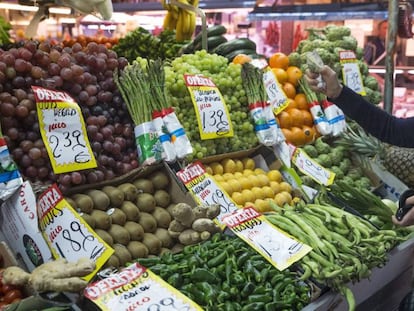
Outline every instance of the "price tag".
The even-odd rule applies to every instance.
[[[80,109],[73,99],[67,93],[59,91],[55,91],[36,86],[32,86],[37,104],[37,111],[39,122],[41,135],[48,153],[54,173],[57,174],[98,167],[90,146],[83,117]]]
[[[250,61],[250,63],[254,66],[260,69],[266,69],[264,68],[268,67],[268,63],[266,59],[264,58],[257,58]]]
[[[74,209],[70,205],[63,197],[58,187],[55,183],[49,187],[38,199],[37,210],[39,221],[39,227],[52,252],[53,258],[65,258],[69,262],[74,262],[84,257],[92,259],[96,262],[96,269],[84,279],[90,280],[103,265],[109,257],[113,254],[114,250],[101,239]]]
[[[366,93],[363,83],[362,77],[359,66],[358,61],[354,52],[352,51],[342,51],[339,53],[340,61],[342,65],[342,72],[344,84],[357,93],[363,96],[367,94]]]
[[[292,161],[299,170],[306,175],[310,177],[318,183],[327,186],[331,185],[333,182],[335,177],[335,173],[325,168],[311,158],[300,148],[296,148],[292,158]]]
[[[220,205],[221,211],[216,220],[221,224],[223,224],[222,219],[225,215],[233,212],[238,209],[237,205],[227,194],[214,180],[205,170],[201,162],[198,161],[191,164],[182,170],[181,170],[176,173],[178,177],[184,184],[199,204],[204,204],[211,205],[216,204]]]
[[[264,216],[259,213],[252,207],[245,207],[225,216],[223,221],[236,235],[242,239],[258,252],[280,271],[285,269],[300,259],[313,249],[311,247],[296,240],[295,238],[268,222]]]
[[[277,114],[279,113],[288,106],[289,101],[280,84],[271,70],[265,70],[263,75],[263,79],[268,97],[269,102],[271,105],[274,113]]]
[[[135,310],[150,311],[203,311],[201,307],[163,280],[141,265],[135,263],[119,271],[120,272],[88,285],[84,291],[84,296],[92,301],[104,311],[131,311]]]
[[[234,136],[232,124],[228,110],[221,93],[215,84],[210,78],[199,75],[184,75],[184,78],[194,105],[199,127],[200,136],[202,140],[219,138],[224,137],[232,137]]]

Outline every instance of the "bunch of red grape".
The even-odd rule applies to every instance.
[[[44,183],[57,182],[63,192],[71,186],[95,183],[111,179],[129,172],[138,166],[137,149],[135,143],[133,124],[123,100],[113,80],[114,69],[123,69],[128,63],[126,59],[107,49],[105,45],[91,42],[85,47],[78,43],[70,47],[54,46],[47,42],[26,41],[23,45],[0,51],[0,115],[1,127],[11,153],[23,176],[31,181]],[[98,168],[54,175],[46,149],[41,137],[34,96],[31,89],[32,85],[45,87],[68,92],[80,106],[87,128],[88,137],[98,164]]]

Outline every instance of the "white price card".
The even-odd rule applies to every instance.
[[[39,197],[37,205],[37,210],[39,221],[39,227],[55,258],[64,258],[69,262],[75,262],[82,258],[88,258],[96,261],[96,269],[89,275],[84,278],[91,279],[113,253],[115,251],[102,240],[64,198],[56,184],[53,184],[43,193]]]
[[[36,86],[32,86],[37,104],[37,111],[39,122],[41,135],[49,156],[54,173],[62,173],[92,168],[98,167],[88,140],[86,129],[82,114],[80,108],[71,96],[64,92],[51,90]]]
[[[274,113],[277,114],[287,107],[288,103],[289,103],[288,98],[282,88],[282,87],[271,70],[269,69],[264,71],[263,80],[268,97],[268,99],[272,107]]]
[[[284,270],[292,264],[299,260],[309,252],[311,251],[311,247],[296,240],[295,238],[268,222],[264,216],[259,213],[252,207],[245,207],[225,216],[223,221],[235,234],[246,242],[279,270]]]
[[[206,172],[201,162],[198,161],[193,163],[176,173],[178,177],[184,184],[199,204],[204,204],[211,205],[216,204],[220,205],[221,212],[217,217],[217,221],[221,224],[223,224],[222,219],[225,215],[231,213],[239,208],[237,205],[219,185],[217,185],[213,178]]]
[[[214,83],[210,78],[200,75],[184,75],[185,82],[189,91],[195,110],[198,122],[200,136],[202,140],[219,138],[224,137],[233,137],[234,133],[230,116],[222,94]]]
[[[292,158],[292,161],[299,170],[306,175],[310,177],[318,183],[327,186],[331,185],[333,182],[335,177],[335,173],[325,168],[308,156],[304,150],[300,148],[296,148]]]
[[[203,309],[194,302],[149,270],[135,262],[117,273],[88,285],[84,291],[84,296],[88,299],[92,301],[104,311],[132,311],[136,310],[149,311],[202,311]]]
[[[363,83],[362,76],[360,70],[358,61],[356,57],[355,52],[347,50],[339,52],[340,62],[342,65],[342,73],[344,84],[357,93],[364,96],[366,93]]]

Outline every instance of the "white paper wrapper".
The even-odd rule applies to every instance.
[[[323,109],[327,119],[330,125],[331,125],[332,131],[331,135],[336,136],[340,135],[344,130],[345,130],[346,126],[345,116],[342,110],[334,104],[326,100],[324,100],[322,104]]]
[[[137,148],[138,153],[139,161],[141,165],[151,165],[156,163],[162,160],[162,152],[163,150],[153,123],[154,122],[150,121],[135,126],[134,130]]]
[[[10,154],[4,138],[0,138],[0,202],[5,201],[19,189],[23,182],[23,180],[18,169]]]
[[[285,138],[283,133],[278,124],[274,115],[272,107],[269,102],[264,105],[264,113],[267,120],[267,122],[272,132],[273,140],[274,140],[272,144],[272,145],[281,143],[285,141]]]
[[[163,111],[163,119],[164,123],[168,130],[171,136],[171,140],[174,146],[177,158],[182,159],[189,155],[193,154],[193,149],[184,129],[181,124],[176,115],[173,109],[166,109],[165,114]]]
[[[312,114],[314,121],[316,127],[320,134],[325,136],[326,135],[331,135],[332,131],[332,126],[330,125],[322,108],[317,101],[314,103],[310,103],[309,105],[311,114]]]
[[[157,133],[159,141],[160,141],[163,149],[162,156],[163,160],[167,162],[174,162],[176,159],[176,152],[174,147],[171,141],[171,137],[170,136],[166,131],[166,127],[163,120],[161,116],[158,116],[153,119],[153,124]]]
[[[263,103],[256,103],[254,104],[250,104],[249,107],[250,115],[253,120],[254,124],[254,129],[258,138],[259,142],[267,146],[272,146],[275,142],[275,136],[273,135],[273,131],[268,124],[267,120],[263,106]]]

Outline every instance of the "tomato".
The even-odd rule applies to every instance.
[[[16,289],[15,289],[8,292],[4,295],[4,302],[9,303],[10,303],[14,300],[18,298],[22,298],[22,293],[20,290]]]
[[[3,284],[0,288],[0,292],[4,295],[8,292],[12,290],[19,289],[16,286],[8,284]]]

